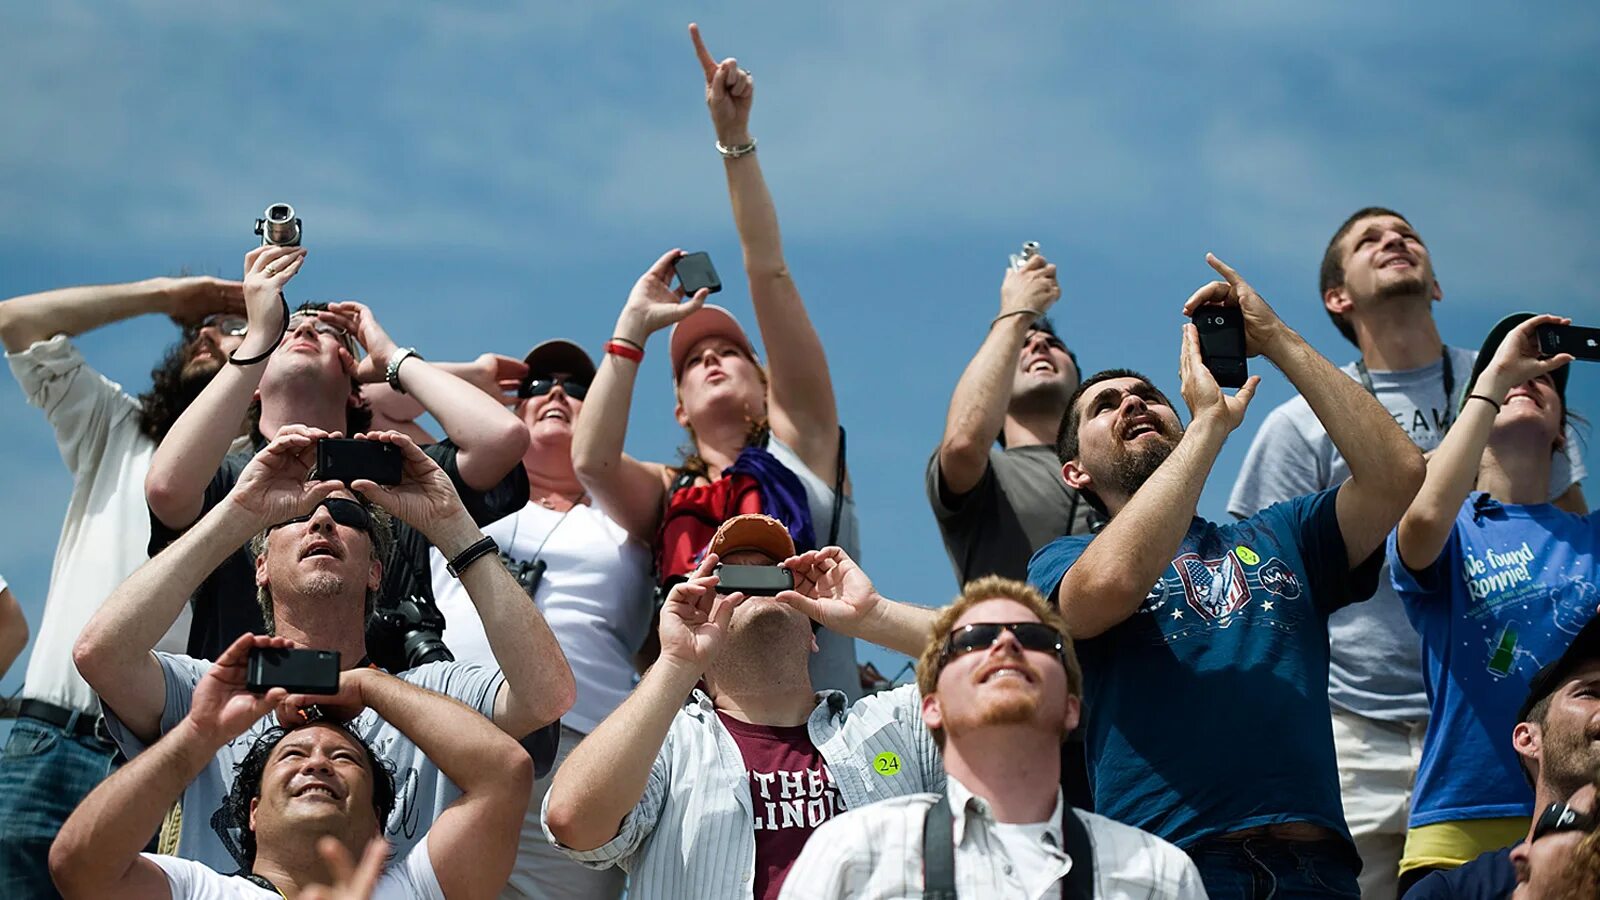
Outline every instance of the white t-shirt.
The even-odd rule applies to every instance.
[[[1041,896],[1060,879],[1053,877],[1056,860],[1051,849],[1046,843],[1046,834],[1052,830],[1052,823],[1057,820],[1043,822],[1011,824],[996,822],[992,825],[993,834],[1004,847],[1008,858],[1018,873],[1024,873],[1024,886],[1029,897]]]
[[[145,853],[140,855],[161,868],[167,877],[173,900],[277,900],[281,896],[237,875],[226,875],[199,863],[177,857]],[[370,900],[446,900],[439,883],[424,839],[402,858],[390,865],[376,883]]]
[[[72,663],[72,647],[83,628],[116,586],[148,559],[149,519],[143,485],[156,444],[139,431],[139,403],[119,386],[91,368],[63,334],[5,356],[30,405],[43,409],[51,425],[63,460],[73,478],[73,487],[57,546],[43,612],[34,639],[21,696],[87,712],[98,710],[97,700]],[[192,613],[187,605],[157,647],[170,652],[185,651]]]
[[[483,532],[493,538],[513,565],[542,559],[546,566],[534,599],[567,658],[576,681],[577,697],[572,709],[561,717],[564,725],[587,734],[626,698],[635,680],[633,656],[647,635],[653,611],[652,559],[648,547],[629,538],[625,530],[595,507],[579,504],[564,514],[530,503],[518,512],[488,525]],[[434,597],[448,624],[442,637],[458,661],[495,665],[481,618],[461,582],[448,573],[443,555],[436,548],[429,551]]]

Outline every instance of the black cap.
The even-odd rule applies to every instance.
[[[1471,392],[1480,376],[1494,357],[1507,334],[1519,325],[1538,314],[1527,312],[1518,312],[1506,316],[1493,327],[1484,341],[1477,355],[1467,386],[1467,393]],[[1565,392],[1568,379],[1570,366],[1563,366],[1550,373],[1554,388],[1564,407],[1566,403]]]
[[[531,349],[524,360],[529,369],[528,377],[535,378],[562,373],[587,386],[591,383],[596,371],[595,363],[578,344],[562,339],[551,339],[543,342]]]
[[[1557,660],[1541,668],[1531,679],[1528,694],[1518,712],[1517,722],[1528,721],[1531,710],[1536,704],[1556,691],[1574,669],[1586,662],[1600,659],[1600,616],[1595,616],[1581,629],[1568,647]]]

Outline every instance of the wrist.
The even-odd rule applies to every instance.
[[[484,536],[477,524],[463,508],[446,518],[437,525],[432,526],[424,533],[431,543],[438,548],[446,560],[453,559]]]
[[[687,693],[703,676],[704,666],[692,660],[683,660],[664,649],[651,671],[660,671],[660,676],[666,684],[683,689],[683,693]]]
[[[625,311],[619,317],[613,331],[613,337],[629,341],[643,348],[651,333],[642,321]]]
[[[1268,332],[1259,352],[1270,361],[1282,368],[1283,358],[1300,346],[1308,346],[1302,337],[1280,321]]]
[[[719,130],[717,141],[725,147],[730,149],[749,145],[754,142],[746,126],[734,129]]]
[[[222,729],[212,724],[203,724],[196,720],[192,713],[179,722],[169,733],[177,746],[183,748],[184,758],[192,760],[199,760],[201,768],[236,735],[225,734]]]
[[[1475,383],[1471,387],[1468,393],[1476,393],[1487,397],[1498,403],[1503,404],[1507,395],[1516,384],[1492,366],[1483,372]]]

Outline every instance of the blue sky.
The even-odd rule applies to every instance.
[[[730,287],[717,299],[753,325],[697,65],[684,26],[699,20],[714,55],[736,55],[758,75],[753,130],[783,224],[789,261],[826,344],[849,438],[867,569],[889,596],[944,603],[956,589],[922,490],[922,469],[940,434],[950,390],[994,314],[1006,255],[1032,238],[1060,265],[1064,293],[1053,318],[1088,370],[1131,365],[1175,390],[1181,302],[1209,277],[1208,249],[1235,265],[1313,344],[1342,364],[1354,355],[1322,315],[1314,284],[1323,244],[1349,211],[1374,203],[1405,211],[1430,245],[1446,295],[1437,312],[1447,341],[1472,347],[1505,311],[1546,308],[1600,326],[1600,8],[1584,3],[1342,3],[959,4],[954,2],[777,4],[229,4],[160,0],[104,6],[64,0],[0,12],[0,109],[0,297],[71,284],[130,280],[183,270],[239,277],[253,219],[268,202],[290,201],[304,218],[310,255],[291,296],[370,303],[392,335],[434,359],[468,358],[488,349],[517,356],[541,339],[564,335],[599,350],[636,275],[670,246],[709,250]],[[43,416],[0,387],[9,477],[0,482],[0,568],[36,623],[69,484]],[[175,328],[152,318],[109,327],[80,341],[91,363],[137,392]],[[661,337],[646,360],[627,446],[637,456],[667,460],[679,443]],[[1257,362],[1266,379],[1245,426],[1227,445],[1200,505],[1217,518],[1251,432],[1269,408],[1292,394],[1281,376]],[[1572,408],[1600,417],[1600,365],[1573,373]],[[0,689],[20,684],[20,662]]]

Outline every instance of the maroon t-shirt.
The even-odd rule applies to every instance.
[[[813,744],[806,726],[781,727],[757,725],[739,721],[719,711],[719,716],[739,748],[749,775],[756,844],[754,897],[758,900],[776,900],[786,875],[813,831],[841,810],[838,790],[821,755]]]

